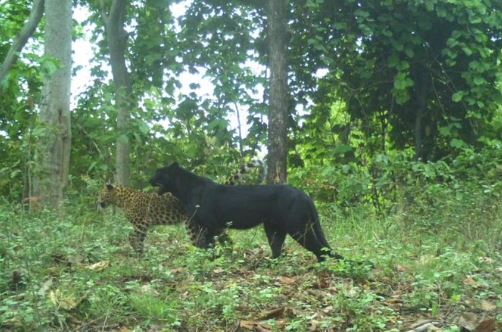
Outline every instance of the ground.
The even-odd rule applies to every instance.
[[[373,270],[366,264],[338,263],[332,260],[318,265],[314,256],[287,239],[285,256],[272,261],[263,229],[259,228],[247,231],[230,231],[234,246],[208,251],[197,249],[190,244],[183,225],[157,227],[147,237],[145,257],[135,256],[127,241],[131,226],[120,213],[107,212],[99,213],[82,206],[74,209],[61,218],[47,212],[31,215],[18,206],[4,205],[0,207],[0,330],[104,331],[437,331],[495,331],[502,321],[502,259],[500,251],[500,235],[489,233],[500,228],[476,226],[467,231],[460,226],[442,227],[419,227],[401,213],[382,216],[368,212],[363,208],[340,211],[329,205],[320,205],[321,220],[329,242],[340,253],[355,261],[371,261],[376,265]],[[488,225],[500,225],[501,215],[497,210],[488,217],[496,219]]]

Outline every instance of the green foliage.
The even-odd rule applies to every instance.
[[[183,62],[188,68],[190,73],[202,73],[209,78],[214,85],[214,94],[206,102],[210,111],[210,123],[216,120],[212,117],[227,119],[229,115],[234,115],[238,107],[248,109],[249,113],[247,123],[250,127],[248,135],[244,141],[244,149],[253,154],[257,148],[259,143],[263,143],[265,128],[263,117],[266,112],[266,107],[257,95],[259,87],[267,87],[266,74],[258,71],[250,65],[250,61],[260,64],[264,64],[263,35],[264,24],[263,9],[258,5],[254,4],[213,1],[192,2],[181,22],[181,31],[179,35],[183,57]]]
[[[372,173],[379,155],[392,155],[401,151],[408,157],[411,152],[423,161],[445,158],[449,161],[468,150],[478,153],[485,145],[493,148],[499,143],[500,93],[500,12],[497,1],[464,2],[350,2],[309,0],[290,2],[291,37],[289,50],[291,99],[290,138],[293,183],[298,176],[308,183],[314,171],[332,178],[329,186],[337,188],[337,196],[344,204],[368,198],[378,177]],[[256,153],[266,142],[267,85],[266,26],[262,3],[203,1],[192,2],[183,15],[176,19],[165,1],[153,0],[129,5],[127,14],[128,48],[126,54],[133,87],[131,98],[137,102],[138,107],[131,110],[132,121],[128,129],[134,184],[142,186],[153,168],[175,160],[213,177],[219,177],[227,168]],[[106,180],[113,177],[117,133],[112,84],[106,65],[108,53],[98,1],[79,1],[79,5],[90,11],[90,18],[76,28],[75,39],[90,31],[95,53],[91,63],[92,80],[87,90],[76,98],[76,107],[72,113],[72,189],[77,191],[86,186],[84,179],[90,177]],[[33,155],[24,153],[33,144],[36,128],[35,117],[40,101],[41,79],[56,69],[58,65],[41,55],[41,37],[37,32],[3,85],[0,109],[0,152],[4,157],[0,162],[2,176],[0,192],[16,200],[28,194]],[[0,18],[3,28],[0,37],[0,56],[5,55],[12,40],[29,13],[29,2],[18,2],[1,7]],[[203,91],[199,83],[193,82],[188,92],[180,93],[181,73],[201,73],[214,84],[212,96]],[[249,126],[249,134],[241,138],[235,128],[230,128],[230,119],[235,118],[237,109],[247,109],[249,116],[241,121]],[[350,183],[342,180],[348,175],[356,179]],[[307,185],[315,191],[324,191],[313,184]],[[345,164],[340,171],[332,165]]]
[[[20,59],[13,68],[9,71],[6,79],[0,83],[0,153],[1,157],[0,164],[0,195],[19,195],[24,190],[27,180],[27,174],[32,166],[30,162],[33,154],[33,142],[32,131],[35,124],[35,117],[38,103],[41,97],[40,92],[42,84],[42,78],[39,65],[42,59],[40,49],[40,42],[35,38],[30,49],[20,55]],[[0,60],[4,59],[11,45],[11,41],[21,29],[30,11],[31,1],[20,1],[15,3],[3,4],[0,10],[0,20],[2,27],[0,34]],[[39,36],[36,31],[35,36]]]
[[[478,137],[486,130],[485,125],[495,113],[500,102],[501,92],[497,85],[500,80],[501,9],[498,2],[489,1],[459,2],[389,1],[385,2],[299,1],[294,3],[293,14],[292,55],[294,72],[300,79],[291,83],[298,101],[310,101],[305,95],[315,101],[318,112],[312,113],[312,117],[319,117],[340,99],[346,102],[353,124],[357,118],[362,120],[362,129],[367,139],[380,136],[382,141],[389,141],[399,150],[413,145],[417,159],[436,160],[449,154],[462,142],[469,145],[476,145]],[[441,129],[455,123],[458,127],[448,138],[439,134]],[[328,73],[319,80],[314,76],[321,68]],[[306,42],[314,47],[303,48]],[[456,138],[452,146],[447,143]]]
[[[175,306],[179,306],[174,299],[170,302],[168,298],[164,300],[150,294],[132,294],[130,297],[131,308],[139,314],[139,316],[148,321],[155,322],[161,322],[167,326],[176,327],[181,324],[176,316],[177,311]]]

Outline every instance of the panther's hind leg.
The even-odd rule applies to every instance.
[[[232,240],[228,234],[227,230],[224,230],[220,232],[214,237],[217,239],[218,243],[224,246],[231,246],[233,245],[233,241]]]
[[[186,225],[188,230],[191,241],[196,247],[206,249],[211,246],[214,242],[214,238],[210,238],[212,237],[208,234],[208,229],[197,224],[192,222],[188,222]]]
[[[340,259],[344,257],[333,253],[332,250],[326,242],[322,234],[317,234],[314,224],[308,224],[302,232],[295,232],[290,234],[299,244],[314,254],[319,262],[324,260],[326,256],[332,257],[336,259]]]
[[[323,231],[319,222],[315,222],[312,226],[312,229],[315,236],[321,243],[322,247],[323,255],[328,256],[334,259],[339,260],[345,260],[344,256],[341,255],[333,251],[329,245],[326,239]],[[317,256],[318,260],[321,261],[325,259],[322,255],[321,257]]]
[[[285,239],[287,233],[268,223],[264,223],[264,226],[268,241],[272,251],[272,257],[275,258],[279,257],[281,254]]]

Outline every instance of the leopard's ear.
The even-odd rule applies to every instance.
[[[106,185],[106,186],[108,190],[113,190],[114,188],[114,187],[109,181]]]

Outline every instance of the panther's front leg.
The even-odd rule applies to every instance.
[[[136,222],[138,223],[134,223],[133,228],[134,226],[134,231],[130,234],[129,239],[131,245],[136,252],[137,254],[142,255],[144,250],[144,241],[146,237],[147,229],[147,227],[143,224],[140,222]]]
[[[209,236],[207,228],[204,227],[192,221],[188,221],[186,224],[191,241],[196,247],[206,249],[214,242],[214,238],[212,242]]]
[[[219,231],[215,237],[220,244],[224,246],[232,246],[233,244],[233,242],[229,235],[228,236],[227,230],[221,230],[223,231]]]

